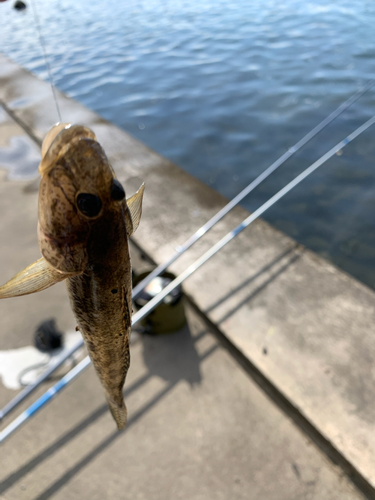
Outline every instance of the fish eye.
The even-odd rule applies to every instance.
[[[78,208],[85,216],[90,217],[96,217],[99,213],[102,207],[102,202],[100,198],[96,195],[87,193],[80,193],[77,198],[77,204]]]
[[[112,182],[111,191],[111,198],[116,201],[122,201],[125,197],[125,192],[123,187],[119,181],[117,179],[113,178]]]

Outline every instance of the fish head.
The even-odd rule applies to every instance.
[[[98,220],[102,218],[109,219],[109,215],[121,214],[123,209],[122,205],[125,198],[125,190],[116,178],[103,149],[97,141],[95,135],[89,128],[79,125],[57,124],[49,131],[42,145],[42,158],[39,168],[41,179],[39,191],[39,208],[38,238],[41,253],[51,267],[65,273],[74,273],[83,271],[88,262],[87,247],[88,238]]]

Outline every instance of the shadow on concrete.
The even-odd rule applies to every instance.
[[[194,346],[195,338],[192,337],[188,323],[184,328],[173,334],[168,334],[156,336],[151,336],[145,335],[143,338],[143,357],[150,374],[157,376],[168,382],[174,383],[185,379],[191,386],[201,383],[200,364],[199,357]]]
[[[234,295],[239,292],[265,273],[273,269],[272,268],[286,257],[292,254],[294,255],[294,252],[300,245],[296,243],[285,251],[283,252],[262,268],[257,272],[251,276],[238,286],[213,304],[208,307],[204,312],[206,315],[221,305],[227,300]],[[283,270],[279,270],[279,272],[274,275],[271,279],[267,281],[267,284],[277,277]]]
[[[116,431],[111,434],[105,439],[95,448],[76,464],[67,471],[63,475],[34,500],[47,500],[68,482],[102,452],[125,432],[125,431]],[[172,383],[160,391],[140,410],[128,420],[126,429],[129,429],[133,425],[150,409],[166,395],[177,383]]]
[[[260,285],[234,307],[219,319],[214,321],[218,324],[222,323],[234,314],[246,304],[247,304],[270,284],[302,256],[302,252],[296,253],[294,251],[300,246],[296,244],[278,256],[252,276],[247,279],[237,287],[221,298],[216,302],[207,308],[204,312],[204,314],[208,314],[231,298],[249,285],[258,278],[272,270],[273,267],[287,257],[289,257],[286,263],[275,271],[270,274],[268,278],[264,280],[262,284]]]
[[[90,416],[83,420],[74,428],[68,432],[42,452],[19,469],[7,477],[0,485],[0,495],[6,491],[15,483],[52,455],[66,444],[77,436],[81,432],[101,417],[108,409],[107,404],[103,404],[94,412]],[[125,397],[133,392],[140,387],[150,378],[149,374],[145,374],[145,375],[136,380],[125,392]]]
[[[135,391],[141,388],[151,377],[156,376],[165,380],[168,384],[163,390],[159,392],[138,412],[129,418],[127,430],[133,425],[150,409],[156,404],[182,380],[186,381],[192,386],[201,382],[200,362],[217,349],[217,343],[202,356],[198,356],[194,344],[205,335],[205,329],[192,336],[188,325],[177,333],[155,336],[142,335],[142,352],[145,363],[149,372],[140,377],[124,391],[125,398]],[[227,319],[257,295],[296,261],[300,258],[301,253],[296,254],[295,250],[299,247],[297,243],[282,253],[265,266],[234,289],[209,307],[205,312],[205,315],[221,305],[231,297],[245,288],[259,277],[268,272],[283,259],[289,257],[286,263],[270,276],[244,299],[222,317],[218,322],[219,324]],[[23,477],[76,437],[108,411],[107,404],[104,404],[75,427],[19,469],[7,477],[0,486],[0,494],[5,492]],[[121,436],[122,432],[115,431],[78,463],[67,472],[35,500],[41,500],[49,498],[114,441]]]
[[[204,335],[205,331],[203,330],[192,337],[188,325],[180,331],[169,335],[153,337],[146,336],[142,337],[144,360],[150,371],[136,380],[124,392],[125,398],[135,391],[139,389],[153,376],[158,376],[169,382],[167,386],[153,396],[139,411],[129,418],[126,429],[120,432],[116,431],[111,434],[81,460],[65,473],[47,489],[34,500],[44,500],[49,498],[54,494],[103,451],[133,425],[148,411],[159,402],[182,380],[186,380],[192,385],[200,382],[201,378],[199,366],[202,361],[208,357],[218,348],[216,343],[202,355],[198,356],[193,344]],[[23,477],[76,437],[108,411],[108,405],[104,404],[50,446],[5,479],[0,486],[0,494],[4,493]]]

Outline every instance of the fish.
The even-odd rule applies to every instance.
[[[61,281],[65,281],[72,309],[93,365],[103,388],[109,408],[119,430],[126,426],[127,412],[123,395],[123,389],[130,362],[130,344],[132,305],[132,279],[129,249],[129,238],[139,226],[141,216],[144,185],[126,201],[125,192],[93,131],[86,126],[58,123],[52,127],[43,141],[39,169],[40,178],[38,205],[38,242],[42,257],[16,275],[0,288],[0,299],[25,295],[43,290]]]

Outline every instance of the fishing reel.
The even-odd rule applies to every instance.
[[[178,286],[168,294],[158,306],[141,321],[144,333],[152,335],[171,333],[181,329],[186,323],[186,318],[184,308],[182,287]],[[138,311],[144,306],[176,278],[175,275],[169,272],[165,272],[150,281],[134,301],[135,306]],[[133,288],[152,272],[148,271],[133,276]]]

